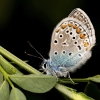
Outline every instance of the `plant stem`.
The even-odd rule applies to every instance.
[[[22,68],[29,72],[33,74],[39,74],[37,75],[41,74],[43,74],[26,63],[15,56],[2,47],[0,45],[0,53],[4,56],[10,60],[14,62]]]
[[[75,82],[86,82],[90,81],[86,78],[76,78],[72,80]]]
[[[8,81],[12,88],[14,87],[13,83],[11,82],[9,78],[9,74],[5,72],[3,68],[0,66],[0,71],[4,76],[4,78]]]
[[[75,83],[76,85],[77,83],[78,82],[88,82],[90,80],[87,78],[72,78],[72,79]],[[65,79],[59,79],[58,83],[67,84],[65,83],[69,84],[73,84],[69,78]]]
[[[9,74],[23,74],[21,72],[10,63],[5,59],[1,56],[3,55],[0,55],[0,64],[5,71]]]

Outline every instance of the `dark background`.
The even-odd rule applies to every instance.
[[[27,41],[30,41],[33,46],[47,59],[49,58],[48,54],[50,49],[50,44],[52,32],[54,28],[63,18],[67,17],[70,12],[74,9],[76,8],[80,8],[84,10],[90,18],[92,22],[95,29],[96,39],[96,45],[93,49],[93,55],[90,59],[82,68],[77,70],[75,73],[71,74],[71,77],[79,78],[83,78],[93,76],[99,74],[100,74],[100,69],[99,71],[100,64],[99,66],[100,48],[100,38],[99,40],[100,34],[100,16],[99,14],[100,10],[99,1],[79,0],[0,0],[0,45],[12,53],[16,56],[23,60],[29,60],[29,64],[38,69],[39,69],[40,66],[42,61],[40,59],[28,56],[23,52],[27,51],[29,53],[39,57],[39,56],[35,51],[35,50],[30,47],[27,43]],[[82,86],[78,87],[81,88],[81,87]]]

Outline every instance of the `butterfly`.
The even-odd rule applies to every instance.
[[[91,52],[92,47],[94,46],[96,41],[95,32],[94,28],[88,16],[84,11],[79,8],[76,8],[70,13],[68,17],[64,19],[59,23],[58,24],[55,28],[52,35],[51,44],[51,48],[49,54],[50,59],[44,59],[43,63],[42,64],[42,68],[47,74],[52,75],[59,77],[65,77],[69,76],[69,73],[74,71],[79,68],[84,64],[85,64],[88,59],[90,58],[92,53]]]

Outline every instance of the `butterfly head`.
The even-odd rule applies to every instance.
[[[63,67],[60,66],[52,65],[49,58],[47,61],[45,58],[44,62],[43,62],[41,67],[42,67],[43,72],[44,72],[48,75],[52,75],[58,77],[66,77],[69,71],[70,70],[66,69],[66,67],[61,66]]]

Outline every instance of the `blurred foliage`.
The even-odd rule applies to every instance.
[[[8,22],[9,24],[9,22],[11,19],[14,8],[14,0],[8,0],[10,1],[6,0],[0,0],[0,27],[2,27],[6,25]]]

